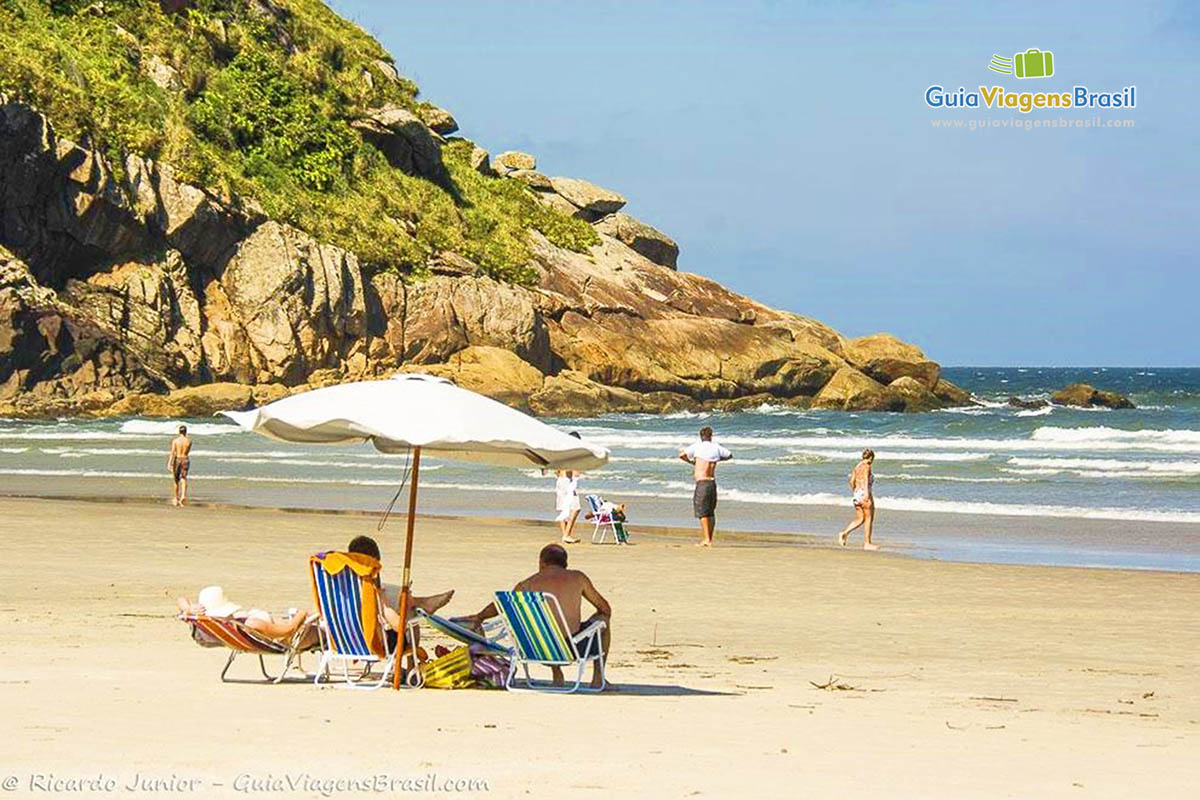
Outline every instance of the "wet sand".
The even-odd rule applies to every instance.
[[[176,510],[160,504],[0,499],[6,561],[0,630],[7,777],[27,796],[31,772],[42,780],[191,781],[190,796],[369,796],[348,783],[370,779],[486,780],[490,797],[734,797],[1191,797],[1199,777],[1200,576],[1193,574],[944,563],[771,540],[732,540],[708,553],[670,535],[639,536],[629,548],[576,545],[571,565],[586,570],[615,607],[611,695],[558,697],[483,691],[354,692],[295,683],[273,686],[220,683],[223,652],[199,648],[173,616],[173,597],[219,582],[237,602],[277,609],[311,604],[305,557],[376,529],[373,516],[212,507]],[[413,571],[418,593],[457,588],[450,613],[468,613],[535,568],[536,553],[552,529],[515,521],[421,518]],[[399,580],[403,515],[380,534],[387,580]],[[251,679],[258,669],[243,658],[232,672]]]
[[[1174,522],[906,511],[879,509],[875,539],[892,551],[915,557],[953,561],[1068,566],[1086,566],[1200,572],[1200,525]],[[394,492],[392,487],[340,485],[253,484],[236,480],[209,480],[202,476],[191,481],[193,495],[203,503],[314,510],[331,509],[378,513]],[[717,512],[720,532],[754,536],[762,535],[830,539],[854,516],[848,496],[843,506],[755,504],[722,498]],[[79,477],[0,475],[0,496],[159,502],[172,488],[166,471],[159,480],[89,476]],[[501,518],[506,520],[553,519],[553,493],[460,491],[423,485],[420,509],[433,514]],[[629,497],[633,529],[650,531],[692,524],[690,492],[677,499]]]

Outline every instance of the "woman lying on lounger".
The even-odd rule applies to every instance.
[[[217,618],[232,618],[242,623],[248,628],[274,641],[288,641],[308,620],[310,615],[307,609],[294,610],[288,618],[278,618],[263,610],[255,608],[245,609],[239,605],[228,600],[220,586],[208,586],[201,590],[195,604],[183,597],[177,598],[177,605],[181,613],[188,616],[207,616]],[[314,626],[306,636],[311,635],[313,644],[317,643],[317,634]]]

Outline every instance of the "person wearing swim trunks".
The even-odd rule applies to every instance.
[[[190,464],[190,455],[191,441],[187,434],[187,429],[185,425],[179,425],[178,434],[171,442],[167,465],[168,470],[172,473],[174,484],[174,490],[172,502],[173,506],[187,505],[187,480]]]
[[[568,568],[568,552],[561,544],[553,543],[542,548],[539,554],[538,571],[515,585],[514,591],[546,592],[555,596],[563,612],[563,621],[573,637],[597,621],[605,621],[605,627],[601,633],[599,646],[606,662],[611,643],[612,606],[598,591],[584,572]],[[499,615],[495,604],[491,603],[476,614],[462,619],[472,630],[481,631],[483,621]],[[595,637],[580,645],[580,657],[595,655]],[[592,688],[599,688],[602,684],[602,672],[600,663],[593,665]],[[560,666],[552,668],[554,685],[563,685],[563,675]],[[589,618],[583,618],[583,604],[584,599],[596,610]]]
[[[864,550],[877,550],[878,546],[872,542],[873,523],[875,512],[873,493],[873,476],[872,467],[875,454],[871,449],[863,449],[862,458],[849,475],[849,482],[852,493],[852,498],[856,513],[855,520],[838,534],[838,544],[844,547],[851,532],[861,526],[864,528]]]
[[[733,454],[727,449],[712,441],[713,431],[711,427],[706,426],[699,431],[700,440],[679,453],[679,459],[693,465],[695,486],[693,500],[694,515],[700,521],[701,537],[698,547],[712,547],[715,531],[715,510],[717,503],[717,491],[715,473],[717,463],[731,459]]]

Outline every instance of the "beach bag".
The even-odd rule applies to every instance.
[[[431,688],[452,689],[470,688],[475,684],[472,675],[472,659],[467,647],[462,645],[425,664],[422,668],[424,676],[424,686]]]
[[[471,675],[479,685],[489,688],[505,688],[505,681],[509,671],[510,664],[507,658],[485,650],[478,645],[471,645],[470,650],[472,663],[471,668]]]

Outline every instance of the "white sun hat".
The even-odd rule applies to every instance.
[[[229,601],[221,586],[208,586],[201,590],[198,597],[198,604],[204,607],[206,615],[213,617],[229,617],[242,608],[237,604]]]

